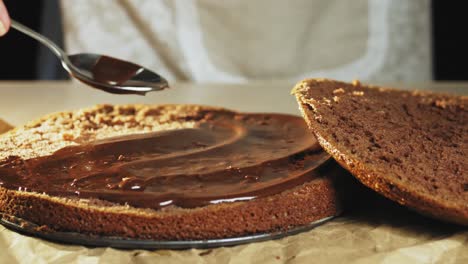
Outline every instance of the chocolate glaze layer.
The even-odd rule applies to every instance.
[[[88,77],[90,79],[83,78],[79,75],[74,75],[77,79],[90,86],[110,93],[119,94],[133,94],[144,95],[148,92],[147,90],[131,89],[122,89],[112,88],[101,84],[106,84],[112,86],[138,86],[142,85],[144,79],[149,80],[156,83],[165,81],[153,75],[149,75],[145,68],[136,64],[115,58],[102,55],[83,60],[78,56],[73,55],[68,57],[73,65],[81,69],[81,74]]]
[[[307,182],[319,176],[318,169],[329,157],[320,147],[308,130],[303,119],[295,116],[275,114],[247,114],[227,115],[219,114],[199,121],[196,128],[172,130],[142,134],[137,134],[101,140],[63,148],[50,155],[26,160],[12,156],[0,163],[0,186],[8,189],[39,192],[62,197],[96,198],[116,203],[127,204],[137,207],[158,209],[162,207],[173,205],[185,208],[190,208],[223,202],[244,201],[275,194]]]
[[[141,71],[145,69],[140,66],[132,63],[122,61],[118,59],[106,56],[100,56],[93,68],[91,73],[96,81],[111,84],[120,84],[124,83],[129,80],[136,75]]]

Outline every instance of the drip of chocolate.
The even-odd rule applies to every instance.
[[[320,176],[318,171],[329,157],[320,147],[308,130],[302,118],[294,116],[275,114],[251,114],[225,115],[220,114],[197,122],[197,127],[142,134],[136,134],[80,144],[63,148],[50,155],[26,160],[12,156],[0,163],[0,186],[7,189],[36,192],[63,197],[95,198],[121,204],[128,204],[136,207],[157,209],[173,205],[184,208],[190,208],[224,202],[244,201],[279,193]]]

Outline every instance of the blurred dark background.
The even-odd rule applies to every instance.
[[[466,66],[468,59],[468,36],[465,31],[468,24],[466,19],[468,4],[466,1],[454,1],[432,0],[432,41],[433,63],[433,80],[468,80],[468,70]]]
[[[68,79],[68,75],[62,68],[57,58],[45,47],[34,40],[15,30],[11,30],[8,34],[0,39],[0,80],[59,80]],[[6,3],[10,14],[16,20],[37,31],[43,34],[55,42],[63,48],[62,28],[59,1],[57,0],[35,0],[33,1],[7,1]]]
[[[431,24],[432,30],[433,80],[468,80],[468,35],[465,30],[468,3],[464,1],[454,1],[432,0],[432,13]],[[0,80],[53,80],[68,79],[67,75],[60,66],[56,58],[44,47],[33,40],[13,30],[0,40]],[[55,0],[36,0],[27,2],[28,8],[24,7],[25,1],[7,1],[10,13],[19,21],[47,36],[63,47],[61,20],[59,1]]]

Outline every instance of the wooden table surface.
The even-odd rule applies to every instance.
[[[298,108],[294,98],[289,94],[294,82],[258,82],[246,84],[198,84],[180,83],[172,84],[173,88],[165,91],[150,93],[146,96],[126,95],[114,95],[90,88],[78,82],[65,81],[55,82],[6,82],[0,82],[0,117],[14,125],[18,125],[51,112],[70,110],[102,103],[124,104],[129,103],[161,104],[168,103],[179,103],[202,104],[225,107],[241,111],[268,112],[278,112],[294,114],[299,114]],[[438,83],[416,84],[400,84],[391,86],[406,89],[416,88],[420,89],[461,94],[468,94],[468,82],[463,83]]]

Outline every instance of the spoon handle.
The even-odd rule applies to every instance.
[[[27,27],[20,23],[14,20],[11,20],[11,27],[35,39],[40,42],[46,46],[58,57],[62,60],[67,57],[64,51],[52,41],[44,36]]]

